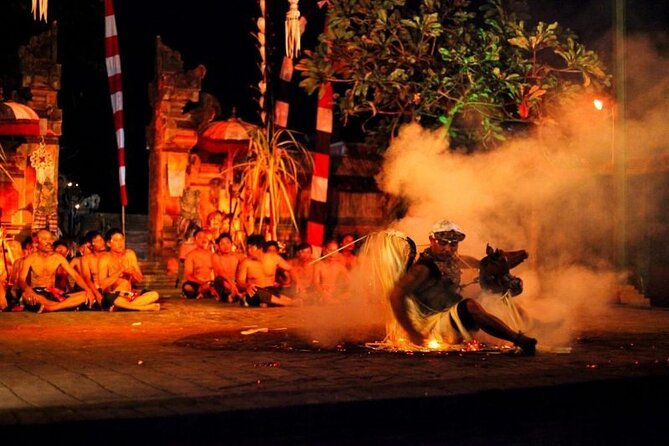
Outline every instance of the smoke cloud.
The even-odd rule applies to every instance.
[[[384,192],[404,197],[410,205],[407,216],[392,226],[413,238],[421,249],[428,243],[427,236],[432,224],[445,218],[456,222],[467,234],[459,253],[479,258],[484,257],[486,244],[506,250],[527,249],[531,257],[512,272],[524,279],[525,292],[515,300],[532,319],[526,330],[544,345],[567,346],[577,331],[587,329],[587,320],[604,318],[616,299],[615,285],[621,278],[615,272],[616,203],[619,184],[614,171],[616,137],[625,136],[626,158],[630,161],[666,154],[669,126],[664,125],[669,87],[669,61],[659,55],[648,39],[636,37],[627,41],[629,74],[626,107],[616,109],[611,98],[604,98],[604,108],[598,111],[593,105],[593,96],[580,96],[557,113],[552,124],[543,125],[533,136],[509,141],[502,147],[485,153],[465,154],[452,151],[442,131],[428,131],[415,124],[405,126],[388,149],[377,182]],[[654,216],[659,210],[652,190],[635,188],[628,172],[628,198],[631,210],[642,202],[647,221],[658,221]],[[628,224],[626,238],[633,242],[646,236],[646,224]],[[361,313],[371,318],[339,318],[360,327],[371,322],[381,323],[380,316]],[[494,313],[507,320],[503,309],[488,297],[481,301]],[[614,128],[616,113],[624,113],[625,133]],[[318,325],[328,326],[327,316]]]

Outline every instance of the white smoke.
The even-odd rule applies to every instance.
[[[459,252],[479,258],[484,257],[486,244],[506,250],[527,249],[531,258],[511,272],[524,278],[525,291],[516,300],[534,321],[526,328],[545,345],[568,345],[573,335],[587,326],[589,320],[602,319],[615,300],[615,285],[622,278],[614,271],[617,186],[614,167],[616,114],[625,111],[625,148],[628,161],[666,153],[669,129],[663,122],[669,93],[669,61],[659,56],[647,39],[633,38],[628,41],[628,93],[626,107],[610,108],[613,102],[610,97],[601,111],[596,110],[589,95],[578,98],[560,112],[553,125],[545,125],[532,137],[514,140],[493,151],[469,155],[451,151],[442,131],[428,131],[415,124],[405,126],[386,152],[382,170],[377,180],[382,191],[405,198],[409,204],[407,216],[392,226],[412,237],[420,245],[425,245],[431,225],[443,219],[455,221],[467,234]],[[649,220],[659,210],[652,195],[640,195],[640,191],[629,190],[635,205],[643,201]],[[628,225],[627,240],[634,240],[642,236],[643,226]],[[321,327],[329,325],[326,317],[317,321]]]

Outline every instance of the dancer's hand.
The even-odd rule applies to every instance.
[[[256,294],[258,287],[257,285],[251,284],[246,288],[246,291],[249,296],[253,296]]]

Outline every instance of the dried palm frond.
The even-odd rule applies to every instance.
[[[257,233],[263,231],[270,234],[273,240],[277,240],[277,228],[280,217],[279,211],[282,203],[287,208],[291,223],[299,230],[289,189],[291,185],[297,184],[300,172],[304,172],[304,167],[312,164],[311,155],[304,145],[298,141],[294,132],[286,129],[276,129],[269,122],[265,127],[254,130],[249,141],[247,159],[233,166],[233,170],[241,172],[238,195],[242,205],[239,210],[239,219],[244,223],[247,234]]]

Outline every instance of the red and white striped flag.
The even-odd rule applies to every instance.
[[[314,163],[314,169],[311,181],[309,212],[306,230],[306,241],[316,248],[321,247],[325,239],[325,232],[328,215],[328,208],[327,204],[330,163],[330,147],[333,124],[333,94],[332,85],[328,83],[322,87],[316,112],[316,138],[311,150]],[[292,60],[287,54],[283,59],[278,81],[274,111],[275,124],[279,127],[287,128],[290,110],[291,83],[293,79],[294,65]],[[302,33],[310,19],[306,18],[318,13],[318,9],[329,6],[327,2],[319,2],[304,16],[300,17],[301,26]],[[327,18],[323,27],[327,28]]]
[[[125,142],[123,120],[123,101],[121,68],[115,16],[112,0],[104,0],[105,24],[105,58],[115,129],[118,151],[119,176],[121,204],[124,208],[128,204],[126,188],[125,161]]]

